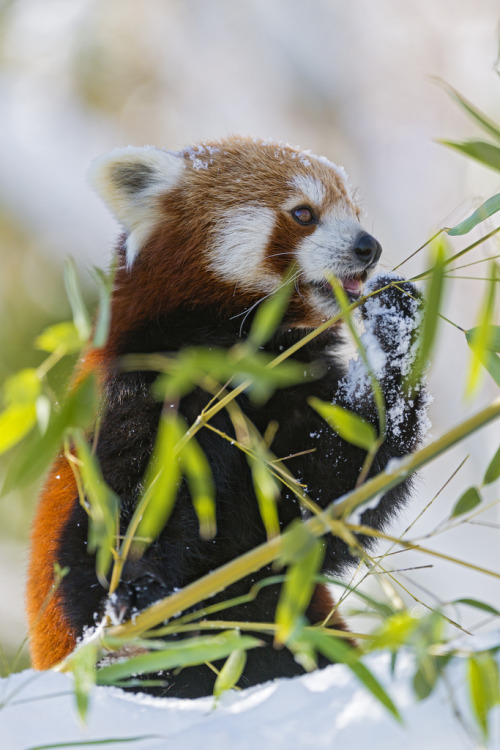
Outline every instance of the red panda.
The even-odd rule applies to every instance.
[[[234,137],[173,152],[153,147],[118,149],[96,160],[90,174],[93,185],[123,227],[113,294],[111,329],[106,347],[89,353],[83,369],[98,371],[105,402],[96,449],[104,477],[120,498],[123,530],[132,516],[155,439],[162,406],[149,394],[155,373],[119,371],[115,361],[125,353],[178,352],[187,345],[229,348],[247,336],[256,307],[282,283],[283,274],[293,261],[298,265],[295,288],[282,322],[265,350],[277,354],[339,311],[325,274],[335,275],[351,299],[357,298],[380,260],[381,244],[360,225],[360,210],[343,170],[325,159],[280,143]],[[279,425],[270,448],[278,458],[288,457],[286,464],[322,508],[355,487],[366,453],[341,439],[307,403],[311,396],[348,407],[378,427],[377,413],[367,378],[360,362],[345,363],[341,355],[342,330],[334,325],[293,355],[301,363],[322,362],[323,374],[315,380],[277,390],[264,405],[257,406],[243,393],[238,398],[239,406],[263,434],[271,421]],[[33,667],[47,669],[68,654],[105,606],[106,592],[95,575],[95,558],[86,552],[87,521],[67,459],[60,455],[53,466],[41,496],[32,531],[27,601]],[[121,611],[139,610],[266,540],[246,457],[214,433],[203,429],[198,440],[209,459],[217,494],[217,534],[212,542],[200,538],[187,485],[181,484],[174,510],[164,530],[138,563],[127,563],[115,600]],[[401,385],[418,316],[418,294],[409,282],[391,286],[387,277],[372,279],[371,291],[382,290],[361,307],[367,335],[379,353],[373,364],[387,404],[387,436],[374,461],[372,474],[382,470],[389,460],[413,451],[423,437],[424,388],[407,401]],[[304,671],[287,649],[274,650],[271,643],[250,653],[240,685],[246,686],[279,676],[291,676]],[[166,695],[193,697],[211,692],[215,675],[203,665],[167,675]],[[230,610],[230,620],[273,621],[279,585],[264,587],[255,601]],[[362,514],[363,522],[380,528],[408,496],[408,480]],[[327,540],[323,572],[337,573],[353,559],[343,541],[330,535]],[[328,588],[318,584],[306,614],[311,623],[327,619],[334,607]],[[210,398],[200,387],[180,399],[179,412],[191,424]],[[278,505],[281,528],[302,515],[297,502],[284,488]],[[50,597],[55,563],[69,568],[69,573]],[[244,579],[223,594],[225,598],[246,593],[252,584]],[[219,412],[214,423],[228,434],[233,429],[226,413]],[[343,628],[342,620],[335,613],[329,623]],[[264,568],[252,580],[265,578],[271,571]]]

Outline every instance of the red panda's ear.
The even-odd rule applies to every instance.
[[[177,186],[184,164],[183,158],[175,153],[149,146],[118,148],[96,159],[89,170],[89,181],[127,233],[126,247],[127,263],[130,267],[158,221],[158,198]]]

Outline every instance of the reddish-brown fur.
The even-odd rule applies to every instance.
[[[27,613],[29,625],[30,645],[33,666],[37,669],[48,669],[74,650],[76,636],[71,630],[63,610],[59,592],[54,589],[54,565],[56,561],[57,544],[71,511],[77,490],[72,470],[66,458],[61,454],[53,466],[42,493],[35,518],[31,538],[31,554],[28,572],[27,597]]]

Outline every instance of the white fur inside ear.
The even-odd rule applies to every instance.
[[[185,167],[183,158],[171,152],[151,146],[119,148],[96,159],[89,170],[89,181],[128,234],[126,245],[127,266],[131,266],[138,254],[157,224],[158,218],[158,198],[177,186],[181,174]]]

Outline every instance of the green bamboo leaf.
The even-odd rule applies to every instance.
[[[449,518],[455,518],[468,512],[481,503],[482,499],[476,487],[471,487],[464,492],[456,503]]]
[[[88,536],[88,553],[96,552],[96,570],[98,578],[105,584],[106,578],[112,559],[112,551],[115,545],[119,511],[119,498],[107,484],[103,478],[101,470],[86,438],[82,430],[75,430],[71,432],[71,437],[76,447],[77,456],[80,462],[79,467],[88,506],[89,523]]]
[[[438,237],[431,246],[431,251],[434,261],[430,277],[426,286],[425,297],[426,303],[424,317],[420,333],[418,350],[410,373],[406,381],[406,389],[412,391],[420,381],[425,371],[431,355],[436,336],[443,295],[446,259],[446,244],[444,238]]]
[[[305,636],[314,646],[319,651],[332,662],[341,662],[346,664],[370,693],[400,722],[402,722],[402,718],[396,706],[384,688],[373,674],[359,659],[359,652],[346,644],[339,639],[312,629],[302,632]]]
[[[90,317],[84,301],[80,286],[75,261],[70,257],[66,257],[64,267],[64,282],[66,291],[73,315],[73,320],[81,340],[86,341],[89,339],[92,327]]]
[[[370,644],[370,650],[374,650],[388,648],[391,650],[396,650],[408,643],[409,638],[419,625],[418,620],[406,611],[397,612],[386,618],[381,626],[377,630],[374,635],[374,639]]]
[[[99,348],[104,346],[108,337],[111,319],[111,296],[113,287],[116,268],[112,268],[108,275],[98,267],[92,267],[92,274],[97,284],[99,297],[99,301],[96,318],[92,343],[94,347]]]
[[[235,649],[228,657],[220,671],[215,682],[213,693],[215,697],[219,697],[222,693],[235,687],[240,678],[243,673],[247,658],[246,651],[241,649]]]
[[[26,749],[29,750],[68,750],[68,748],[83,748],[99,746],[98,750],[101,750],[101,745],[108,745],[137,742],[141,742],[154,739],[165,739],[160,735],[140,735],[142,736],[111,738],[106,738],[95,740],[54,743],[35,746]]]
[[[36,407],[34,403],[14,405],[8,407],[0,413],[0,454],[5,452],[18,443],[30,432],[36,423]]]
[[[500,616],[500,611],[496,609],[490,605],[484,602],[475,599],[469,598],[462,598],[454,600],[450,604],[463,604],[486,612],[490,614]]]
[[[303,557],[309,554],[316,544],[316,538],[302,521],[297,519],[288,526],[285,533],[282,537],[282,545],[279,559],[280,565],[286,565],[300,561]]]
[[[429,697],[436,685],[439,674],[437,669],[435,667],[435,660],[431,658],[427,658],[423,663],[421,661],[413,677],[413,689],[416,696],[419,701],[422,701]]]
[[[329,425],[341,438],[354,445],[368,451],[372,449],[377,440],[376,431],[372,425],[354,413],[337,405],[327,403],[315,397],[311,397],[308,402],[325,420]]]
[[[467,674],[469,690],[469,695],[473,712],[477,722],[486,739],[489,733],[488,719],[490,710],[500,702],[499,673],[498,666],[493,657],[489,654],[485,653],[469,657]]]
[[[75,696],[78,713],[84,723],[88,714],[90,692],[96,683],[96,664],[98,659],[99,651],[98,645],[94,642],[89,642],[76,650],[72,656],[72,669],[74,681]]]
[[[62,347],[64,348],[66,355],[80,351],[85,341],[81,336],[74,322],[69,321],[50,326],[43,330],[41,334],[35,339],[35,345],[37,349],[51,353]]]
[[[166,642],[165,650],[145,654],[112,664],[97,671],[97,683],[103,685],[111,685],[117,681],[138,674],[147,674],[169,669],[191,666],[226,658],[235,650],[247,650],[261,645],[261,641],[253,637],[240,635],[234,631],[226,631],[216,636],[204,636],[171,643]]]
[[[41,393],[42,385],[36,369],[32,368],[27,368],[20,371],[6,379],[3,386],[3,399],[6,405],[16,406],[25,405],[32,405]]]
[[[294,282],[297,272],[297,268],[294,263],[286,272],[280,286],[270,297],[259,305],[256,312],[248,338],[249,341],[256,347],[262,346],[272,337],[279,325],[284,315],[294,288]]]
[[[385,435],[386,429],[386,410],[385,399],[380,385],[371,366],[368,355],[352,317],[351,311],[349,309],[349,300],[342,286],[337,278],[332,274],[326,272],[326,277],[332,288],[337,302],[346,324],[349,330],[356,348],[363,363],[368,373],[374,400],[377,411],[379,425],[379,433],[382,439]]]
[[[488,325],[486,327],[485,344],[485,348],[491,351],[500,352],[500,326]],[[480,331],[480,327],[475,327],[465,331],[467,342],[471,345],[477,337]]]
[[[452,148],[474,159],[495,170],[500,171],[500,149],[494,145],[483,141],[475,141],[457,142],[439,139],[439,142]]]
[[[472,230],[476,226],[500,210],[500,194],[497,194],[487,200],[466,219],[447,231],[448,235],[455,236],[466,234]]]
[[[252,456],[247,456],[252,475],[253,484],[259,507],[260,514],[265,527],[268,539],[270,539],[278,535],[280,530],[279,523],[279,518],[277,508],[277,500],[280,494],[280,487],[277,481],[263,461]]]
[[[456,101],[476,122],[479,126],[496,139],[500,141],[500,130],[494,121],[493,121],[485,115],[455,89],[450,85],[445,82],[438,80],[437,82],[442,86],[452,99]]]
[[[72,391],[58,412],[53,413],[46,431],[44,435],[30,441],[28,446],[14,461],[10,467],[2,489],[2,494],[10,491],[15,487],[21,487],[31,483],[41,475],[48,467],[63,442],[66,429],[77,427],[84,429],[92,422],[97,400],[95,376],[90,374]]]
[[[494,380],[496,384],[500,387],[500,358],[497,354],[489,352],[484,354],[480,359],[481,363]]]
[[[490,361],[497,359],[496,355],[490,353],[488,346],[490,340],[492,320],[494,315],[494,311],[496,284],[496,264],[492,262],[490,268],[490,280],[487,286],[483,304],[479,313],[478,325],[473,335],[469,337],[465,336],[472,351],[472,355],[469,368],[466,386],[466,393],[470,396],[477,388],[479,384],[481,369],[481,363],[488,363],[487,369],[490,370]]]
[[[216,522],[215,489],[210,465],[204,452],[195,438],[191,438],[184,446],[180,455],[181,459],[181,464],[187,479],[191,494],[192,502],[199,520],[201,537],[205,539],[212,539],[216,533]]]
[[[277,606],[275,620],[277,627],[275,634],[275,641],[280,644],[286,643],[302,620],[303,615],[308,606],[315,587],[315,581],[324,557],[324,544],[317,539],[314,544],[306,554],[297,562],[292,563],[288,569]]]
[[[180,459],[176,451],[176,445],[185,431],[183,421],[175,414],[163,414],[160,422],[154,450],[145,475],[145,488],[137,507],[144,506],[136,534],[137,539],[134,543],[134,554],[141,554],[145,547],[157,537],[165,526],[172,511],[177,495],[178,484],[181,478],[181,468]]]
[[[485,473],[483,482],[487,485],[492,483],[500,477],[500,447],[499,447],[489,465]]]

